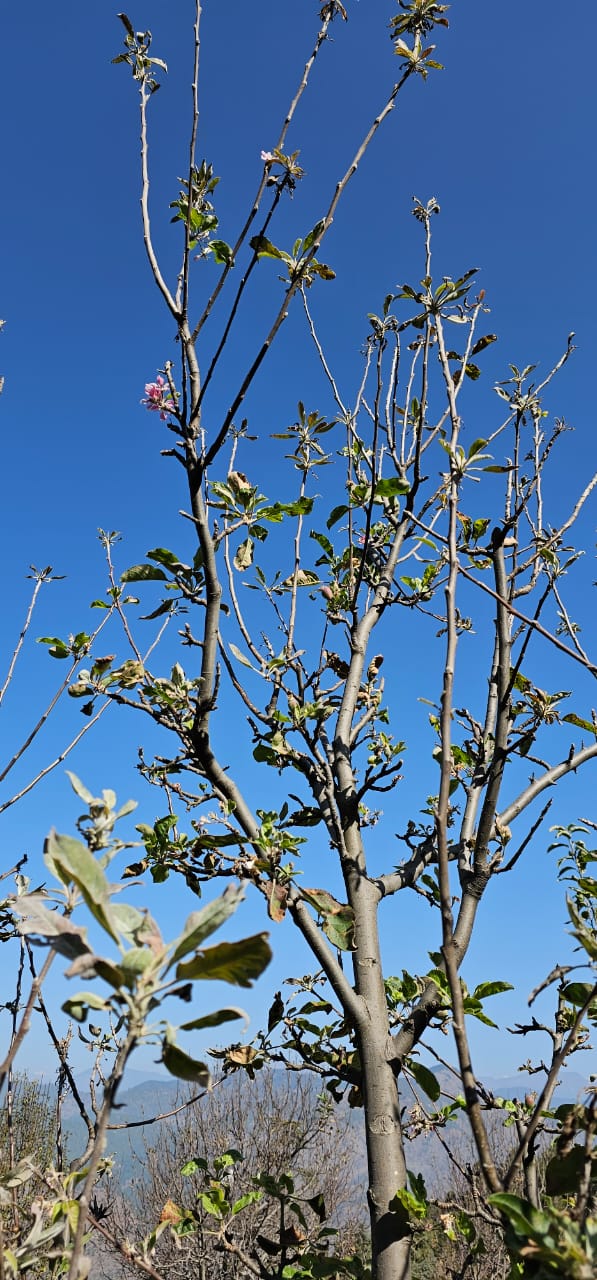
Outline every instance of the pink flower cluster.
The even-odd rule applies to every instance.
[[[172,396],[164,378],[160,375],[158,375],[155,382],[145,383],[145,397],[141,399],[141,403],[150,411],[159,413],[162,420],[167,420],[168,416],[174,412],[175,406]]]

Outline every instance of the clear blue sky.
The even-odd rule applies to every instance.
[[[157,544],[183,546],[189,534],[176,515],[184,500],[178,477],[158,455],[163,443],[155,421],[139,406],[144,384],[172,353],[172,327],[150,279],[140,234],[137,101],[128,69],[109,65],[121,46],[122,28],[110,6],[62,0],[51,6],[4,6],[0,20],[3,198],[0,206],[1,306],[0,372],[5,374],[0,535],[3,552],[2,654],[9,653],[26,600],[28,564],[51,564],[67,578],[48,589],[32,634],[62,634],[90,626],[89,602],[105,590],[97,526],[123,531],[123,566]],[[337,280],[312,292],[335,371],[353,388],[368,311],[379,311],[385,292],[421,275],[416,226],[409,214],[412,196],[437,196],[443,210],[436,227],[435,268],[438,276],[478,266],[491,310],[489,327],[501,337],[484,362],[486,383],[506,376],[508,363],[539,362],[545,372],[575,329],[579,349],[549,394],[549,406],[575,426],[574,445],[552,494],[559,514],[597,465],[594,398],[596,256],[594,234],[595,11],[584,5],[581,20],[565,22],[556,0],[507,0],[499,6],[455,0],[437,50],[446,70],[411,84],[347,193],[322,256],[339,272]],[[315,0],[206,0],[203,28],[199,156],[205,155],[222,179],[217,193],[221,235],[232,242],[259,180],[261,149],[271,147],[316,29]],[[300,148],[306,179],[283,213],[277,240],[282,244],[307,231],[322,212],[368,121],[382,105],[397,69],[386,27],[397,6],[384,0],[349,0],[349,23],[336,22],[306,103],[291,131],[288,149]],[[529,868],[498,887],[471,959],[471,980],[522,975],[521,998],[563,953],[553,939],[565,912],[541,843]],[[192,6],[147,0],[128,9],[134,27],[153,29],[155,54],[166,59],[170,73],[150,110],[155,234],[168,269],[175,263],[168,207],[186,165]],[[298,397],[332,412],[296,316],[248,399],[251,427],[264,435],[255,457],[269,465],[268,435],[294,419]],[[153,821],[156,802],[133,770],[143,727],[110,714],[71,765],[93,790],[109,785],[140,800],[139,819]],[[35,865],[47,826],[70,830],[78,808],[60,769],[26,803],[3,814],[2,858],[8,866],[27,848]],[[2,719],[2,757],[10,755],[59,667],[38,649],[27,657]],[[273,268],[244,312],[208,412],[221,413],[233,373],[245,370],[277,293]],[[284,973],[307,970],[309,963],[288,929],[274,931],[275,969],[244,1002],[257,1020]],[[426,964],[417,947],[428,907],[397,903],[405,950],[388,938],[389,969]],[[595,768],[565,787],[554,821],[591,813]],[[479,1045],[480,1070],[516,1063],[518,1050],[489,1031]],[[34,759],[40,762],[80,723],[77,706],[68,705]],[[188,909],[177,892],[159,894],[165,933],[172,932]],[[588,582],[594,577],[595,508],[583,522]],[[427,677],[426,656],[415,648],[407,659],[413,688]],[[560,679],[545,658],[545,681],[570,689],[575,670]],[[502,997],[505,1021],[522,1016],[521,999]],[[262,928],[259,910],[245,908],[238,929]],[[577,606],[590,624],[590,609],[582,595]],[[403,823],[405,799],[400,797],[395,825]],[[486,433],[486,422],[473,421],[474,436]],[[236,734],[239,710],[227,710]],[[30,766],[10,776],[26,782]],[[399,855],[392,846],[383,869]]]

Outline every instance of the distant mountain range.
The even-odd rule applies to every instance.
[[[131,1071],[126,1078],[130,1086],[119,1093],[108,1136],[107,1152],[115,1157],[114,1179],[124,1192],[140,1177],[147,1147],[158,1145],[163,1127],[171,1123],[171,1118],[152,1120],[173,1110],[185,1094],[184,1088],[167,1076],[146,1077],[142,1072]],[[466,1115],[460,1113],[437,1132],[422,1132],[407,1144],[407,1165],[414,1173],[423,1173],[430,1194],[439,1194],[450,1183],[454,1166],[451,1154],[463,1165],[474,1164],[476,1159]],[[514,1076],[484,1078],[483,1087],[497,1098],[524,1098],[526,1093],[540,1088],[542,1078],[521,1073]],[[74,1155],[85,1142],[85,1129],[74,1100],[70,1096],[64,1107],[64,1125],[69,1135],[68,1149]],[[554,1105],[578,1100],[587,1084],[580,1074],[569,1070],[563,1072],[555,1096]],[[357,1109],[350,1112],[351,1128],[357,1140],[357,1156],[354,1182],[363,1181],[366,1171],[364,1137],[359,1141],[363,1113]],[[436,1072],[443,1094],[435,1106],[440,1109],[460,1089],[452,1074],[441,1068]],[[489,1124],[505,1153],[514,1140],[512,1128],[503,1128],[503,1112],[494,1113]],[[87,1079],[83,1076],[77,1083],[84,1099],[88,1089]],[[416,1089],[428,1113],[435,1107]],[[404,1089],[404,1102],[408,1110],[415,1102]],[[503,1140],[498,1134],[503,1129]]]

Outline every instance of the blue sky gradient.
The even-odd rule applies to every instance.
[[[28,566],[51,564],[66,577],[45,589],[31,635],[62,635],[98,625],[88,603],[106,590],[98,527],[123,532],[118,567],[137,562],[152,545],[190,548],[190,527],[177,515],[186,500],[175,467],[162,459],[159,421],[140,406],[144,385],[173,353],[173,327],[150,278],[140,230],[137,100],[128,68],[111,65],[124,33],[110,6],[60,0],[53,6],[3,6],[0,29],[4,60],[0,88],[4,197],[0,204],[1,314],[0,371],[7,377],[0,407],[4,423],[0,537],[4,558],[0,651],[5,668],[26,607]],[[547,406],[576,432],[547,488],[556,523],[597,466],[594,396],[597,264],[594,233],[595,9],[584,5],[582,29],[554,0],[506,0],[499,7],[455,0],[436,52],[445,70],[411,82],[348,189],[320,256],[338,272],[335,282],[314,286],[311,299],[329,359],[349,400],[357,385],[369,311],[380,312],[384,294],[423,275],[420,232],[410,214],[413,196],[438,198],[434,272],[455,276],[476,265],[490,311],[486,324],[500,339],[483,357],[483,389],[466,393],[468,439],[487,434],[500,415],[491,384],[508,376],[508,365],[536,363],[544,377],[575,330],[578,349],[547,394]],[[261,173],[260,150],[272,147],[316,31],[318,6],[313,0],[206,0],[202,31],[199,157],[205,156],[222,179],[216,193],[221,235],[231,243],[247,212]],[[397,6],[384,0],[349,0],[349,23],[335,23],[287,142],[307,172],[293,200],[284,202],[273,240],[286,248],[321,216],[372,117],[382,106],[397,72],[387,25]],[[565,908],[544,834],[515,873],[496,884],[465,967],[471,984],[496,976],[519,984],[518,993],[500,997],[504,1023],[522,1018],[528,992],[569,948],[563,937]],[[169,73],[149,107],[153,227],[164,268],[174,282],[180,238],[168,210],[187,165],[192,6],[145,1],[128,10],[134,26],[153,30],[155,54],[168,62]],[[297,303],[243,408],[259,441],[242,460],[273,498],[292,496],[271,435],[295,420],[298,398],[331,417],[333,409]],[[152,822],[162,810],[135,771],[137,745],[159,741],[147,727],[112,709],[68,763],[95,792],[108,785],[139,800],[138,820]],[[71,831],[79,808],[60,767],[25,801],[3,813],[2,858],[7,867],[26,851],[38,876],[42,839],[50,824]],[[206,423],[220,419],[281,295],[274,263],[262,263],[206,404]],[[387,870],[401,855],[393,835],[430,790],[417,774],[418,753],[430,753],[434,739],[414,698],[394,731],[409,740],[405,791],[398,788],[384,833],[372,833],[372,862]],[[41,646],[29,646],[2,716],[2,757],[10,756],[61,674]],[[386,938],[389,971],[427,966],[422,940],[437,945],[424,900],[393,898]],[[257,988],[240,1000],[258,1024],[283,976],[310,968],[304,948],[289,926],[273,930],[274,963]],[[2,785],[1,804],[81,726],[79,705],[68,702],[25,762]],[[427,640],[415,629],[407,651],[396,652],[396,684],[431,699],[440,693]],[[536,646],[534,678],[549,688],[573,689],[579,714],[587,715],[593,686],[586,676]],[[573,590],[574,609],[588,642],[594,618],[588,593],[594,575],[595,503],[583,516],[576,538],[588,553]],[[568,822],[583,814],[594,817],[595,764],[566,782],[549,821]],[[486,1029],[473,1036],[480,1071],[511,1071],[527,1048]],[[173,936],[195,904],[177,884],[138,893]],[[238,741],[241,708],[226,700],[220,737],[225,750]],[[259,905],[250,900],[227,937],[265,927]],[[197,310],[220,270],[212,263],[197,268]],[[236,763],[243,785],[255,786],[249,736]],[[236,1003],[238,993],[214,987],[207,1004]],[[221,329],[221,313],[206,333],[207,360]],[[485,672],[471,669],[467,677],[481,694]],[[314,843],[317,860],[331,857],[321,836]],[[260,773],[258,785],[274,791],[281,785]]]

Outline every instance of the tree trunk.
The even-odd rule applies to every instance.
[[[372,1268],[374,1280],[410,1280],[411,1232],[403,1217],[388,1206],[397,1191],[406,1187],[406,1168],[396,1079],[387,1055],[389,1036],[386,996],[380,957],[377,922],[378,890],[365,879],[360,885],[354,904],[357,948],[354,957],[355,985],[367,1008],[369,1024],[357,1032],[361,1067],[369,1181],[368,1190],[372,1246]]]

